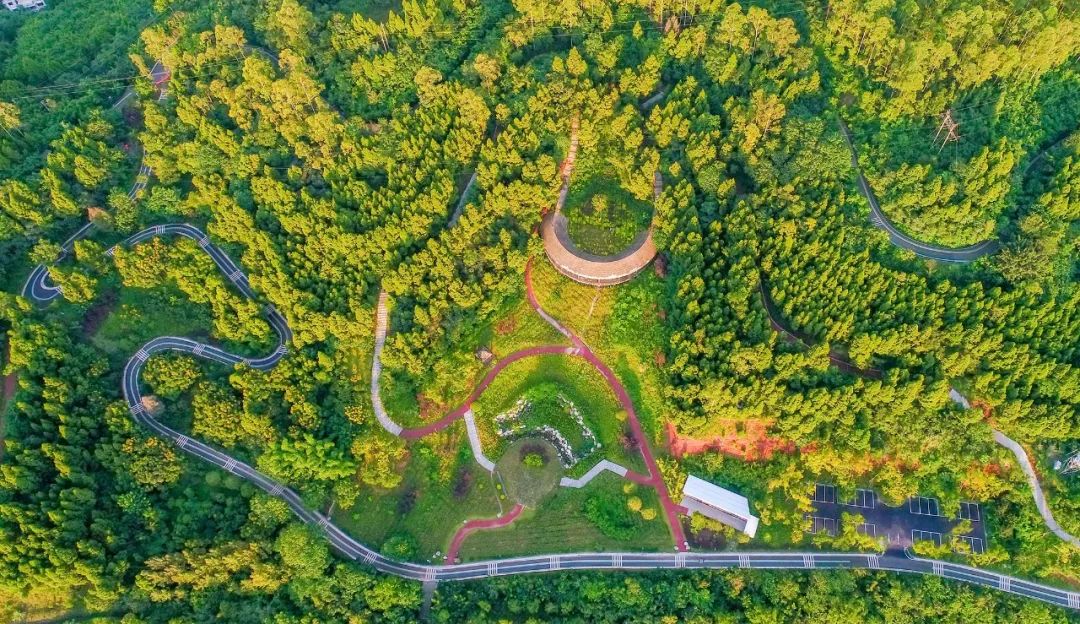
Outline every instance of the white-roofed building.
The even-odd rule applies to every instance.
[[[46,6],[45,0],[0,0],[5,8],[12,11],[22,8],[29,9],[35,11],[42,9]]]
[[[687,479],[683,488],[683,499],[680,504],[687,509],[689,513],[698,513],[732,527],[752,537],[756,534],[759,519],[750,513],[748,499],[736,493],[691,475]]]

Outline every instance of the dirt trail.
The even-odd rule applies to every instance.
[[[708,451],[717,451],[747,461],[767,460],[777,453],[793,454],[797,449],[795,444],[781,438],[768,435],[768,422],[748,419],[745,423],[743,432],[738,432],[733,421],[724,434],[704,439],[696,438],[679,434],[673,422],[668,422],[665,427],[671,452],[676,457],[698,454]]]

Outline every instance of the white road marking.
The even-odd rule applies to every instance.
[[[497,575],[498,570],[498,566],[497,562],[487,562],[487,576],[493,576]]]
[[[750,559],[748,555],[744,554],[739,554],[739,568],[750,568]]]
[[[876,570],[880,569],[880,557],[877,555],[867,555],[867,566],[869,569]]]
[[[1006,592],[1011,592],[1011,578],[1007,576],[1001,575],[998,580],[999,589]]]
[[[939,561],[934,561],[932,565],[933,574],[939,576],[944,576],[944,564]]]
[[[803,564],[804,568],[808,569],[812,569],[816,567],[815,556],[811,554],[803,555]]]

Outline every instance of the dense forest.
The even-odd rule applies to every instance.
[[[382,553],[433,562],[463,519],[503,512],[505,491],[476,469],[463,427],[407,443],[380,427],[369,395],[376,303],[384,291],[391,305],[382,393],[388,409],[409,427],[429,423],[463,402],[490,367],[473,354],[488,347],[497,355],[563,340],[528,308],[523,276],[530,261],[542,304],[587,339],[629,389],[669,485],[698,474],[748,495],[764,527],[751,548],[876,548],[849,535],[807,540],[804,516],[817,482],[876,489],[890,505],[916,494],[936,496],[953,515],[961,500],[980,501],[992,520],[986,553],[941,555],[1072,588],[1080,587],[1080,551],[1046,530],[1015,458],[993,442],[995,428],[1021,442],[1036,461],[1053,513],[1064,529],[1080,535],[1080,478],[1059,476],[1051,464],[1080,445],[1080,17],[1071,2],[724,1],[366,0],[356,3],[300,0],[52,0],[44,12],[0,14],[0,320],[14,393],[4,398],[0,438],[0,621],[67,616],[119,622],[409,622],[428,610],[432,621],[951,622],[1076,622],[1067,611],[953,583],[874,572],[807,574],[736,571],[643,575],[557,574],[442,585],[425,608],[420,586],[341,558],[281,502],[230,474],[188,457],[131,420],[120,387],[125,361],[150,338],[187,335],[254,357],[277,345],[262,308],[271,303],[293,328],[287,355],[270,371],[230,368],[180,354],[150,357],[141,380],[165,423],[255,466]],[[627,284],[602,290],[570,283],[547,266],[537,229],[560,192],[572,140],[578,152],[569,188],[571,217],[615,231],[616,251],[648,222],[660,254],[654,266]],[[554,542],[475,546],[474,557],[579,546],[552,528],[556,513],[606,549],[670,543],[651,495],[627,484],[553,495],[520,529]],[[492,387],[501,406],[528,384],[581,399],[608,444],[594,458],[634,456],[622,413],[576,365],[506,369],[515,382]],[[853,167],[853,150],[889,221],[919,241],[952,249],[996,239],[1001,249],[965,265],[930,261],[896,245],[873,223]],[[234,289],[195,240],[165,238],[104,252],[141,228],[174,221],[195,224],[245,269],[255,300]],[[734,429],[780,451],[668,453],[669,436],[710,441]],[[36,264],[45,264],[63,296],[46,306],[24,297],[23,283]],[[697,544],[738,547],[734,534],[687,522]],[[65,255],[60,245],[88,219],[95,227]],[[945,111],[960,127],[957,141],[941,139]],[[168,82],[156,85],[149,69],[160,60]],[[973,400],[969,410],[949,399],[952,388]]]

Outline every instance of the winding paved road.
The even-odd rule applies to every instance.
[[[804,552],[727,552],[677,553],[595,552],[526,556],[448,565],[424,565],[393,560],[358,542],[339,528],[327,516],[308,508],[294,490],[270,478],[249,465],[160,423],[143,405],[138,379],[148,358],[154,353],[175,351],[232,366],[244,364],[258,370],[269,370],[284,356],[292,335],[286,320],[270,305],[263,309],[279,338],[279,346],[268,355],[260,358],[248,358],[187,338],[166,336],[153,339],[141,348],[127,361],[123,374],[123,393],[133,418],[155,434],[172,442],[179,450],[246,480],[269,494],[285,501],[301,521],[322,533],[343,556],[369,565],[382,572],[423,582],[458,581],[505,575],[547,572],[561,570],[634,570],[728,568],[805,570],[860,568],[937,576],[999,590],[1061,607],[1080,610],[1080,594],[990,571],[947,562],[888,554]],[[187,224],[154,226],[129,238],[122,244],[131,245],[159,236],[170,235],[185,236],[198,242],[228,279],[245,295],[253,297],[247,277],[223,251],[211,243],[199,229]]]
[[[983,256],[996,252],[1001,246],[997,239],[988,240],[969,246],[958,248],[951,248],[928,244],[911,237],[895,226],[883,212],[875,195],[862,172],[858,160],[858,156],[846,123],[838,118],[840,129],[851,152],[852,165],[856,173],[857,183],[862,194],[866,197],[871,209],[871,221],[874,225],[883,229],[888,233],[890,240],[894,245],[910,250],[918,256],[943,262],[960,263],[969,263]]]
[[[333,523],[329,517],[307,507],[296,492],[245,463],[162,424],[144,406],[139,384],[140,373],[149,357],[157,352],[176,351],[229,366],[246,365],[261,371],[271,370],[286,353],[293,336],[286,320],[272,305],[263,309],[280,342],[268,356],[252,358],[234,354],[217,347],[183,337],[163,336],[147,342],[126,362],[122,379],[124,396],[133,419],[157,435],[172,442],[181,451],[238,476],[287,503],[301,521],[322,533],[343,556],[369,565],[382,572],[427,583],[466,580],[505,575],[568,570],[630,570],[728,568],[765,569],[841,569],[860,568],[936,576],[995,589],[1069,609],[1080,610],[1080,593],[1074,592],[963,565],[889,553],[884,555],[857,553],[793,552],[677,552],[673,553],[595,552],[526,556],[448,565],[424,565],[393,560],[356,541]],[[234,286],[248,298],[256,297],[243,271],[198,228],[187,224],[153,226],[128,238],[122,245],[134,245],[161,235],[184,236],[197,242]],[[608,380],[627,409],[636,438],[645,440],[628,396],[612,372],[591,351],[587,345],[536,304],[528,269],[526,275],[528,295],[537,312],[573,342],[578,354],[590,361]],[[60,291],[48,283],[47,269],[36,267],[22,293],[41,304],[53,300]],[[628,472],[627,478],[656,486],[663,499],[667,492],[646,443],[641,446],[651,473],[647,476]],[[92,225],[88,223],[63,244],[67,255],[74,244]],[[673,528],[682,529],[676,518],[670,518]],[[1029,468],[1025,453],[1021,463]],[[380,314],[385,319],[384,300]]]
[[[1055,519],[1048,505],[1036,473],[1024,448],[999,430],[993,429],[993,440],[1014,454],[1029,484],[1038,511],[1048,529],[1062,540],[1080,549],[1080,539],[1065,531]],[[789,341],[808,345],[813,342],[813,338],[803,333],[788,328],[782,324],[764,279],[760,279],[759,288],[765,310],[773,329],[781,334]],[[861,369],[855,366],[841,354],[830,351],[830,360],[842,370],[850,374],[873,379],[880,379],[882,375],[878,369]],[[964,395],[954,388],[950,388],[949,399],[966,409],[970,409],[972,405]]]
[[[39,264],[31,272],[21,291],[22,296],[44,304],[61,295],[61,289],[52,283],[47,265]],[[75,242],[87,236],[94,227],[93,221],[88,221],[73,234],[62,244],[60,253],[54,262],[59,262],[65,259],[73,252]],[[171,75],[158,60],[150,70],[150,78],[159,90],[159,101],[167,95],[167,84]],[[152,173],[151,168],[144,163],[140,163],[140,167],[135,181],[127,194],[130,199],[137,199],[145,188],[149,177]],[[111,106],[115,109],[120,108],[135,92],[133,87],[128,87],[120,98]]]

